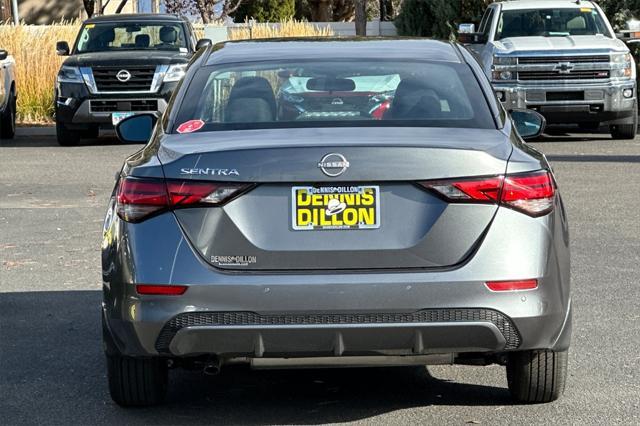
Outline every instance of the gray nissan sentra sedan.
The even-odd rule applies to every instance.
[[[509,389],[517,402],[541,403],[558,399],[564,388],[571,331],[568,222],[552,171],[544,156],[523,142],[523,138],[539,136],[545,121],[535,111],[505,113],[475,59],[460,45],[430,40],[394,39],[309,39],[228,42],[201,49],[194,57],[166,112],[156,124],[155,116],[142,114],[125,119],[116,129],[121,140],[148,144],[126,161],[118,177],[105,220],[102,258],[104,283],[103,324],[111,398],[124,406],[160,403],[166,392],[168,371],[174,367],[197,368],[212,375],[228,364],[247,363],[256,368],[453,364],[506,366]]]

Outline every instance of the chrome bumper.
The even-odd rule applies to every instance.
[[[535,84],[529,83],[493,83],[494,90],[506,109],[511,110],[521,108],[558,107],[564,112],[584,112],[588,113],[609,112],[627,112],[632,111],[637,101],[636,84],[634,79],[621,82],[589,83],[548,82]],[[563,93],[571,93],[576,96],[566,100],[551,100],[554,94],[558,96]],[[628,89],[632,90],[631,97],[625,97],[623,92]]]

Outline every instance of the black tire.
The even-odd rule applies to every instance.
[[[56,130],[57,140],[60,146],[75,146],[79,144],[82,135],[80,131],[69,130],[63,123],[56,122]]]
[[[637,133],[638,121],[638,111],[637,106],[634,109],[633,118],[633,122],[629,124],[619,124],[611,125],[609,129],[613,139],[618,140],[631,139],[635,139]]]
[[[0,115],[0,139],[11,139],[15,136],[16,122],[16,98],[11,93],[11,98],[9,99],[7,107],[4,114]]]
[[[548,350],[535,350],[531,351],[515,352],[511,354],[507,363],[507,372],[508,386],[512,396],[516,401],[524,403],[545,403],[557,400],[564,391],[568,370],[568,355],[567,351],[556,352]]]
[[[99,126],[97,125],[91,125],[88,129],[82,132],[81,135],[83,138],[92,139],[97,139],[99,136]]]
[[[109,388],[111,397],[117,404],[125,407],[132,406],[147,406],[159,404],[164,400],[167,390],[168,370],[166,360],[159,358],[137,358],[122,356],[107,356],[107,364]]]
[[[600,124],[599,122],[589,122],[585,123],[580,123],[578,126],[581,130],[586,131],[594,132],[598,130],[599,130]]]

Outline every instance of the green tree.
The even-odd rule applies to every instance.
[[[235,22],[243,22],[248,19],[254,19],[259,22],[281,22],[293,18],[296,12],[296,4],[295,0],[254,0],[242,4],[239,9],[235,12],[234,17]]]
[[[433,37],[445,39],[451,38],[454,33],[452,23],[457,11],[455,6],[451,0],[405,0],[402,5],[400,12],[394,22],[400,36],[406,36]]]

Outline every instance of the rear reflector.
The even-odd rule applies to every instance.
[[[181,295],[185,293],[188,287],[183,285],[155,285],[137,284],[136,289],[137,293],[141,295]]]
[[[451,202],[482,203],[497,203],[514,209],[535,217],[549,213],[553,208],[553,204],[555,193],[555,186],[551,174],[547,171],[538,171],[538,172],[481,178],[461,179],[442,181],[435,181],[419,182],[424,187],[434,191]]]
[[[138,222],[155,213],[169,209],[201,205],[216,206],[227,202],[250,187],[250,184],[218,182],[189,181],[153,179],[142,179],[127,177],[120,181],[117,192],[117,213],[123,220],[131,222]]]
[[[530,280],[506,281],[494,281],[486,282],[485,284],[490,290],[495,291],[507,291],[530,290],[538,288],[538,283],[536,279],[532,279]]]

